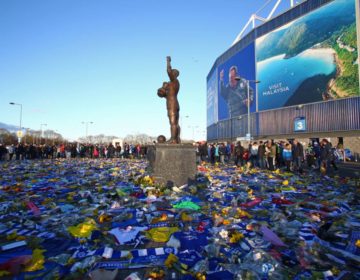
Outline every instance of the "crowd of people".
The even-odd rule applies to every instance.
[[[291,141],[283,141],[275,142],[272,140],[251,142],[244,147],[241,142],[231,143],[214,143],[200,142],[196,143],[197,161],[207,161],[213,164],[218,163],[233,163],[238,166],[246,166],[250,165],[262,169],[274,170],[277,168],[283,168],[289,171],[303,172],[304,167],[326,171],[331,166],[337,171],[335,150],[327,139],[322,139],[319,143],[315,141],[311,142],[306,146],[295,139]],[[62,158],[144,158],[147,153],[148,145],[132,144],[126,143],[122,146],[116,143],[115,147],[112,143],[106,145],[100,144],[64,143],[56,145],[21,144],[5,146],[0,143],[0,160],[49,159]]]
[[[327,139],[322,139],[319,143],[315,141],[309,143],[307,146],[295,139],[291,141],[283,141],[275,142],[272,140],[255,142],[250,142],[249,145],[243,146],[241,142],[233,143],[197,143],[197,151],[198,161],[202,161],[207,160],[214,164],[218,163],[222,164],[234,162],[235,165],[240,166],[250,165],[262,169],[274,170],[277,168],[283,168],[289,171],[294,171],[302,173],[304,168],[309,168],[321,170],[325,173],[331,165],[337,171],[335,150]]]
[[[63,143],[56,145],[51,145],[45,144],[41,145],[33,144],[26,144],[20,143],[16,145],[13,144],[8,146],[0,144],[0,160],[20,160],[43,159],[66,158],[74,158],[78,157],[83,158],[117,158],[121,157],[126,158],[143,158],[146,154],[147,146],[138,144],[132,144],[124,143],[123,147],[118,144],[114,145],[111,143],[106,145],[104,144],[92,144],[70,143]]]

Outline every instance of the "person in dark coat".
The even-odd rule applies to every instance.
[[[263,169],[266,167],[265,152],[265,146],[263,142],[264,141],[260,141],[259,143],[258,150],[258,158],[259,166],[262,170]]]
[[[234,150],[235,161],[235,165],[239,166],[239,163],[241,167],[243,164],[244,147],[242,146],[240,140],[235,147]]]
[[[298,170],[301,174],[303,172],[302,165],[302,164],[304,157],[304,151],[303,146],[298,140],[294,139],[293,143],[292,152],[293,156],[294,170]]]

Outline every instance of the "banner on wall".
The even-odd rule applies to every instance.
[[[247,113],[248,107],[248,95],[250,102],[250,112],[256,112],[256,85],[254,81],[255,79],[255,45],[252,43],[237,53],[217,68],[218,78],[218,119],[221,120],[236,117]]]
[[[334,1],[291,22],[261,37],[256,40],[256,57],[257,79],[261,81],[258,87],[258,111],[328,100],[359,95],[359,79],[357,59],[358,55],[356,29],[355,0],[335,0]]]

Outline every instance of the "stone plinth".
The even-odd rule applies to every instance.
[[[148,157],[152,171],[152,174],[155,179],[155,181],[170,186],[181,186],[195,180],[196,168],[196,148],[190,144],[157,144],[148,148]]]

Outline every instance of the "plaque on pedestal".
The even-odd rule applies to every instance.
[[[152,171],[152,174],[155,179],[155,182],[167,185],[168,186],[181,186],[185,184],[190,183],[195,180],[197,166],[196,165],[196,148],[190,144],[157,144],[148,148],[148,157]]]

